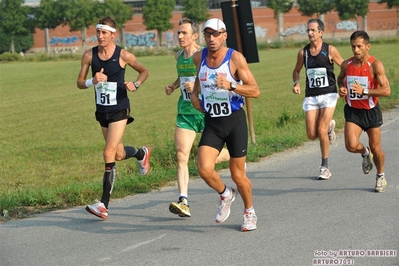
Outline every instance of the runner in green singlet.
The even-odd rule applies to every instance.
[[[175,54],[177,72],[178,78],[171,84],[165,87],[166,94],[169,95],[175,90],[180,87],[180,95],[177,106],[177,111],[175,137],[175,146],[177,158],[177,177],[179,193],[179,201],[170,203],[169,208],[170,212],[177,214],[181,217],[191,217],[188,201],[188,184],[189,180],[188,161],[191,149],[197,134],[203,131],[204,127],[204,114],[193,108],[190,99],[191,93],[193,89],[196,76],[196,68],[192,59],[193,54],[202,49],[196,42],[199,35],[199,27],[197,23],[191,19],[183,18],[179,23],[178,34],[179,46],[183,49]],[[217,159],[216,163],[229,160],[229,155],[227,150],[223,149]]]

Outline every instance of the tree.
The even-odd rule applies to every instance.
[[[368,8],[369,0],[334,0],[335,6],[335,8],[338,13],[341,20],[346,20],[355,19],[357,23],[357,17],[355,16],[360,16],[363,18],[367,15],[368,11]],[[359,23],[356,24],[359,25]]]
[[[143,16],[144,24],[148,30],[153,30],[153,29],[157,30],[158,37],[159,43],[158,41],[158,46],[162,44],[162,33],[165,31],[173,28],[173,25],[169,22],[172,16],[172,12],[174,9],[175,4],[175,0],[147,0],[145,5],[143,7]]]
[[[379,0],[378,2],[379,4],[386,3],[388,8],[391,9],[394,7],[396,8],[397,14],[397,36],[399,36],[399,0]]]
[[[183,12],[183,17],[189,18],[194,20],[195,21],[199,24],[206,21],[210,16],[208,12],[207,6],[208,2],[207,0],[182,0],[181,2],[183,6],[184,14]]]
[[[294,1],[290,0],[268,0],[266,6],[274,10],[274,17],[277,21],[277,25],[278,27],[277,31],[280,38],[281,38],[281,34],[283,27],[283,20],[281,14],[287,13],[291,10],[294,3]]]
[[[54,30],[58,26],[63,24],[64,20],[64,10],[61,4],[56,0],[41,0],[39,7],[35,11],[35,23],[37,27],[45,31],[46,52],[50,54],[50,45],[49,34],[48,30]]]
[[[14,40],[15,52],[24,52],[31,48],[32,47],[34,43],[34,39],[33,34],[29,34],[27,35],[18,35],[14,36]],[[5,52],[9,52],[10,50],[11,36],[4,34],[0,27],[0,54],[4,53]],[[1,78],[1,73],[0,76]]]
[[[33,29],[34,23],[31,23],[32,19],[33,18],[29,18],[29,14],[30,8],[26,6],[23,6],[24,0],[2,0],[0,3],[0,27],[3,34],[10,36],[10,49],[11,53],[15,53],[15,45],[14,41],[16,36],[20,36],[27,35],[33,33],[34,27]]]
[[[105,13],[114,19],[119,30],[123,47],[126,47],[126,42],[123,29],[124,29],[124,25],[127,21],[131,19],[134,12],[134,11],[131,5],[124,4],[124,0],[106,0],[104,1],[105,7]]]
[[[318,18],[319,18],[321,14],[325,14],[332,10],[334,8],[333,1],[334,0],[297,0],[299,7],[298,9],[300,13],[304,16],[312,17],[315,13],[317,17]]]
[[[86,49],[86,29],[95,24],[100,18],[100,16],[96,15],[97,5],[99,5],[98,0],[58,0],[61,5],[65,8],[65,18],[64,25],[68,24],[70,28],[70,32],[77,31],[81,31],[82,35],[82,43],[83,51],[87,50]]]

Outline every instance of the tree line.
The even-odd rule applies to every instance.
[[[44,30],[46,38],[46,52],[50,51],[49,31],[53,30],[60,25],[68,25],[71,32],[82,31],[82,38],[83,50],[86,50],[86,29],[96,24],[101,17],[109,14],[116,22],[121,38],[122,45],[125,46],[124,29],[124,24],[131,19],[134,13],[133,7],[122,0],[71,0],[40,0],[39,7],[30,7],[24,4],[26,0],[0,0],[0,53],[8,51],[12,53],[25,51],[33,46],[33,34],[36,28]],[[341,20],[348,20],[366,16],[369,11],[368,8],[369,0],[297,0],[298,10],[303,16],[314,16],[319,17],[333,10],[337,11]],[[174,28],[170,20],[176,4],[176,0],[147,0],[142,10],[143,22],[147,30],[156,30],[159,39],[158,43],[162,44],[162,33]],[[183,0],[179,2],[183,7],[183,17],[188,17],[200,23],[205,22],[209,17],[207,6],[208,0]],[[268,0],[266,5],[273,10],[277,23],[281,25],[281,14],[290,12],[294,5],[295,0]],[[388,8],[396,8],[399,26],[399,0],[378,0],[379,4],[386,3]]]

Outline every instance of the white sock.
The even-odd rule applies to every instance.
[[[248,209],[244,208],[244,212],[251,213],[255,213],[253,205],[252,207]]]
[[[221,194],[222,197],[231,197],[231,193],[229,189],[230,188],[226,186],[226,188],[224,192],[224,193]]]

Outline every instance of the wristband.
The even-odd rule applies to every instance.
[[[299,80],[295,80],[297,81],[294,81],[293,86],[295,87],[298,82],[299,84]]]
[[[93,78],[89,79],[88,78],[85,82],[85,86],[88,88],[92,86],[93,86]]]

